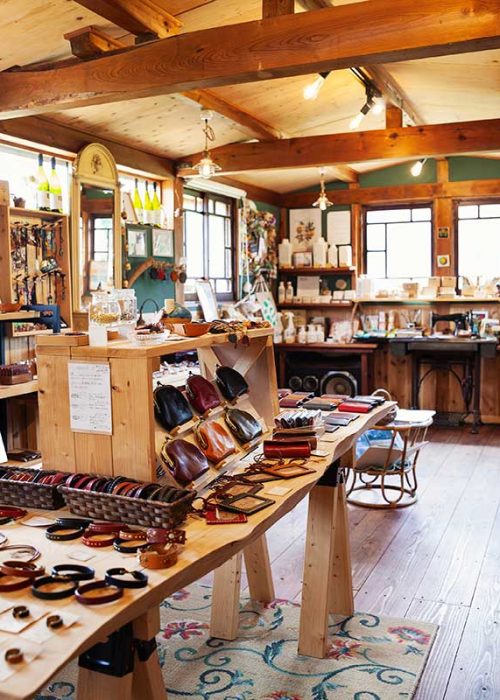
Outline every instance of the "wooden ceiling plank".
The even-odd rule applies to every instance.
[[[223,184],[245,190],[249,199],[255,200],[279,207],[281,200],[281,195],[275,191],[260,187],[259,186],[240,181],[236,179],[223,177],[215,177],[214,180]]]
[[[168,1],[164,0],[75,0],[79,4],[136,36],[151,34],[158,38],[164,38],[179,31],[182,26],[181,22],[168,11]]]
[[[339,69],[359,65],[368,65],[496,48],[500,46],[500,19],[496,0],[420,0],[373,0],[363,4],[362,23],[357,5],[352,4],[296,15],[289,15],[187,33],[113,53],[76,65],[39,72],[0,73],[0,117],[7,118],[81,106],[198,89]],[[105,0],[84,0],[88,3]]]
[[[265,141],[274,140],[286,137],[281,131],[255,117],[241,108],[231,104],[210,90],[193,90],[182,93],[185,97],[200,104],[203,108],[212,110],[225,117],[242,126],[253,134],[257,138]]]
[[[141,171],[160,178],[172,178],[174,171],[174,164],[170,159],[157,156],[111,140],[106,139],[56,123],[40,117],[28,117],[12,120],[0,121],[0,139],[2,134],[11,137],[28,141],[35,141],[39,144],[77,154],[84,146],[97,141],[105,146],[110,150],[118,164],[132,169]]]
[[[125,48],[126,44],[114,38],[93,26],[89,26],[64,34],[64,38],[70,42],[72,54],[81,59],[88,59],[104,53],[118,49]]]
[[[428,157],[500,150],[500,119],[488,120],[397,128],[285,139],[267,143],[247,143],[233,144],[213,149],[210,153],[225,174],[251,170],[326,166],[378,160]],[[183,162],[196,162],[202,154],[195,154],[184,158]],[[184,177],[194,174],[190,168],[183,168],[177,174]]]
[[[287,14],[293,14],[295,10],[295,0],[262,0],[262,17],[265,19],[271,18]]]

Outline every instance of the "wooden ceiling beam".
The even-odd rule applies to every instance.
[[[298,4],[305,10],[314,10],[328,8],[333,6],[332,0],[298,0]]]
[[[380,160],[416,158],[500,150],[500,119],[397,128],[285,139],[267,143],[239,143],[212,149],[211,154],[216,163],[222,168],[222,173],[233,173],[251,170],[326,166]],[[201,153],[182,158],[183,163],[193,163],[200,159]],[[191,168],[181,167],[177,174],[183,177],[194,175]]]
[[[293,14],[295,10],[295,0],[262,0],[262,17],[265,19],[287,14]]]
[[[386,129],[397,128],[403,127],[403,112],[400,108],[395,106],[392,104],[387,104],[385,110],[385,125]]]
[[[187,33],[112,53],[79,64],[42,71],[5,72],[0,74],[0,118],[6,118],[156,95],[340,69],[353,66],[367,65],[498,48],[500,44],[500,19],[497,0],[420,0],[417,4],[412,0],[372,0],[364,4],[361,22],[357,3],[295,15],[288,15]]]
[[[339,180],[347,183],[354,183],[358,182],[359,177],[357,172],[353,169],[347,165],[336,164],[338,165],[330,165],[328,175],[333,177],[328,179],[334,179]]]
[[[81,59],[89,59],[107,52],[127,47],[126,44],[112,37],[106,33],[93,26],[89,26],[64,34],[64,38],[70,42],[72,54]]]
[[[139,37],[144,36],[149,37],[164,38],[178,32],[182,26],[182,22],[170,13],[168,0],[74,0],[79,4],[127,31]]]

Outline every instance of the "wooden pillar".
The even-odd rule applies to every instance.
[[[363,238],[362,215],[362,206],[358,203],[353,203],[351,206],[351,240],[353,264],[355,268],[357,276],[363,272]],[[349,183],[349,190],[355,190],[360,188],[359,182]],[[352,281],[355,287],[355,279],[353,276]]]
[[[433,275],[456,275],[458,271],[455,253],[455,236],[453,210],[453,199],[444,197],[437,197],[434,202],[434,217],[433,238],[434,248]],[[449,182],[449,165],[447,159],[437,160],[437,175],[438,183],[445,184]],[[438,256],[445,256],[448,255],[450,264],[444,267],[438,267]]]
[[[260,602],[269,603],[274,600],[275,594],[269,555],[265,533],[249,544],[244,551],[244,558],[250,594],[252,599]]]
[[[385,114],[386,118],[386,129],[395,128],[401,128],[403,125],[403,114],[402,110],[398,107],[394,105],[388,103],[386,106],[386,110]]]
[[[263,19],[266,19],[282,15],[294,13],[295,0],[263,0],[262,5],[262,13]]]
[[[183,209],[184,187],[184,179],[176,177],[174,183],[173,191],[174,203],[174,235],[175,257],[177,263],[184,254],[184,218]],[[176,301],[182,305],[184,302],[184,285],[180,284],[176,284]]]
[[[214,571],[214,579],[211,611],[210,636],[227,640],[233,640],[237,637],[239,618],[239,602],[240,594],[242,553],[240,552]]]

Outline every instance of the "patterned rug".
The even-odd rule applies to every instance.
[[[243,599],[240,615],[240,635],[237,641],[229,642],[211,638],[209,632],[211,588],[194,585],[163,601],[161,613],[162,629],[157,638],[159,656],[163,668],[168,698],[192,698],[196,700],[410,700],[413,696],[437,631],[436,625],[398,618],[383,618],[370,614],[356,613],[353,617],[331,617],[331,641],[327,660],[297,656],[297,634],[300,608],[297,604],[279,599],[268,605],[257,604],[247,599]],[[72,663],[35,700],[76,700],[76,664]]]

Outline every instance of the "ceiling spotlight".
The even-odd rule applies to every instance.
[[[309,100],[311,101],[317,99],[320,91],[330,72],[324,72],[318,74],[314,81],[306,86],[303,91],[303,96],[305,100]]]
[[[427,159],[426,157],[425,159],[419,160],[414,163],[410,170],[411,174],[415,177],[418,177],[422,173],[423,167]]]
[[[385,109],[385,102],[383,98],[381,97],[376,97],[375,96],[373,105],[371,110],[374,115],[379,115],[383,113]]]
[[[320,172],[320,193],[318,199],[314,202],[312,206],[317,207],[322,211],[329,209],[327,208],[334,205],[328,198],[325,189],[325,169],[321,167]]]
[[[211,110],[201,109],[201,118],[204,123],[203,132],[205,136],[205,146],[200,161],[192,168],[198,171],[198,174],[205,179],[209,179],[222,169],[212,159],[209,150],[209,142],[213,142],[215,139],[215,134],[213,129],[209,124],[214,115]]]
[[[374,106],[374,98],[379,96],[374,92],[373,87],[367,86],[366,91],[366,100],[359,113],[354,116],[349,124],[349,128],[353,130],[359,127],[364,118],[370,111]]]

